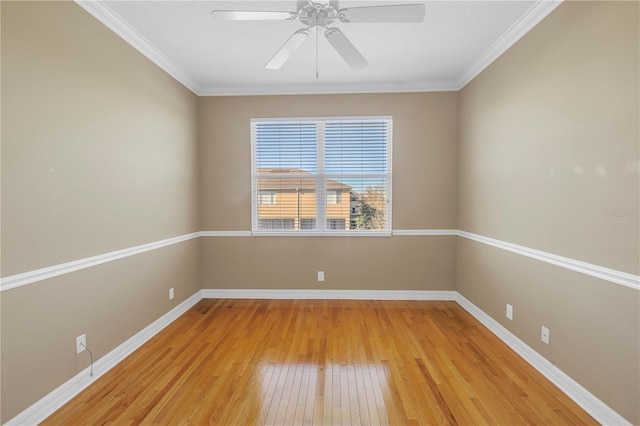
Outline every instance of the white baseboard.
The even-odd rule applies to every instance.
[[[9,421],[4,425],[36,425],[44,420],[116,365],[158,333],[202,299],[201,291],[199,291],[139,332],[94,363],[93,376],[90,376],[90,368],[88,367],[38,401]]]
[[[316,289],[312,290],[298,289],[203,289],[202,294],[203,298],[258,299],[299,299],[303,300],[316,299],[324,299],[365,300],[444,300],[451,301],[455,300],[457,292],[453,291],[439,291],[405,290],[390,291],[384,290],[338,290]]]
[[[632,425],[628,421],[578,383],[525,343],[487,314],[463,296],[457,292],[456,302],[485,326],[519,355],[555,385],[601,424],[606,425]]]
[[[9,421],[5,425],[33,425],[38,424],[141,346],[203,298],[274,299],[337,299],[360,300],[432,300],[455,301],[530,364],[599,422],[604,425],[631,425],[628,421],[543,357],[471,302],[456,291],[440,291],[328,290],[292,290],[278,289],[274,290],[232,289],[202,289],[94,363],[94,377],[89,377],[89,367],[78,374]]]

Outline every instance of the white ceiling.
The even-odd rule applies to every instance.
[[[286,1],[79,1],[79,4],[198,95],[386,92],[456,90],[461,88],[561,3],[556,1],[426,1],[426,19],[420,24],[357,24],[335,23],[368,60],[369,66],[359,71],[352,71],[321,35],[318,41],[319,79],[315,77],[316,61],[316,40],[313,34],[280,70],[268,70],[263,67],[294,31],[304,26],[298,21],[214,21],[210,15],[213,9],[268,10],[296,11],[296,0]],[[340,8],[386,4],[418,3],[413,0],[366,1],[342,0]]]

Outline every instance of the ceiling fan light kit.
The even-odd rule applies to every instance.
[[[425,11],[424,4],[408,4],[377,6],[368,6],[340,9],[337,0],[297,0],[297,12],[271,11],[213,10],[210,15],[217,20],[230,20],[234,21],[243,20],[257,21],[268,20],[298,20],[307,27],[297,31],[287,40],[266,65],[266,69],[280,69],[293,54],[304,42],[312,32],[322,32],[329,43],[353,70],[361,70],[369,64],[359,51],[339,28],[328,26],[337,21],[344,24],[357,23],[418,23],[424,21]]]

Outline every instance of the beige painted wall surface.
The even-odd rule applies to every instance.
[[[197,98],[73,2],[1,2],[2,156],[2,277],[187,233],[197,230]],[[6,422],[88,366],[88,353],[75,354],[75,336],[85,333],[96,360],[199,290],[198,241],[190,241],[0,293],[1,331],[1,422]],[[168,288],[175,287],[176,297],[169,302]]]
[[[178,83],[73,2],[8,2],[2,1],[2,249],[2,277],[197,231],[197,169],[196,165],[197,131],[197,97]]]
[[[460,238],[457,247],[458,263],[457,290],[548,360],[634,424],[640,423],[640,317],[640,300],[637,290],[617,285],[503,250]],[[545,345],[540,339],[542,325],[550,329],[550,345]],[[511,321],[505,317],[506,302],[513,306],[514,315]]]
[[[631,273],[639,273],[638,190],[639,51],[638,2],[565,2],[460,92],[460,135],[458,213],[460,229]],[[631,422],[639,424],[640,376],[639,372],[640,292],[460,238],[457,253],[457,290]],[[541,325],[551,328],[551,342],[548,346],[539,342]],[[505,303],[514,305],[514,321],[505,321]],[[605,212],[617,210],[624,216],[610,217]]]
[[[456,228],[456,181],[457,93],[424,93],[413,94],[322,95],[308,96],[200,97],[201,177],[201,229],[205,231],[235,230],[246,231],[251,229],[251,164],[250,119],[274,117],[376,116],[393,115],[393,229],[427,229]],[[201,256],[203,288],[276,288],[303,289],[312,288],[398,290],[454,290],[455,248],[453,237],[329,237],[315,238],[293,237],[250,237],[246,238],[203,238]],[[315,273],[324,270],[328,279],[318,284]]]
[[[376,290],[454,290],[454,281],[456,236],[400,236],[396,237],[220,237],[202,238],[202,288],[277,289]],[[317,271],[325,271],[325,282],[317,282]]]
[[[438,93],[287,96],[199,97],[201,149],[200,157],[201,175],[201,230],[251,230],[251,151],[250,118],[283,117],[370,116],[392,115],[393,122],[393,229],[427,229],[456,228],[457,94],[453,92]]]
[[[461,91],[460,98],[459,227],[464,230],[635,274],[639,274],[639,143],[640,91],[638,2],[568,2],[562,5]]]
[[[71,378],[89,365],[89,353],[75,353],[75,337],[86,333],[88,347],[92,350],[96,361],[199,290],[198,263],[199,241],[190,241],[144,253],[15,289],[2,292],[1,306],[2,316],[2,370],[0,387],[2,387],[1,422],[6,422]],[[175,287],[175,299],[169,300],[168,289]]]

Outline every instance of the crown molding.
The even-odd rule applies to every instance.
[[[479,57],[474,61],[466,71],[461,74],[456,83],[459,91],[490,65],[554,10],[565,0],[543,0],[541,1],[536,1],[532,7],[504,33]]]
[[[134,29],[125,22],[102,1],[94,0],[73,0],[77,4],[107,27],[176,80],[194,93],[198,95],[198,83],[186,72]]]
[[[249,85],[227,86],[213,86],[201,87],[196,94],[200,96],[243,96],[266,95],[303,95],[326,94],[354,94],[377,93],[403,93],[457,91],[460,85],[455,81],[424,81],[419,82],[352,83],[338,84],[317,84],[285,85]]]
[[[288,85],[245,85],[223,86],[201,86],[196,80],[129,25],[105,3],[99,0],[73,0],[77,4],[179,82],[198,96],[236,96],[334,94],[383,93],[402,93],[455,91],[459,90],[459,84],[455,81],[383,82],[379,83],[310,84]]]
[[[565,0],[544,0],[538,1],[479,57],[455,80],[402,82],[324,84],[268,85],[202,86],[191,76],[123,20],[101,0],[73,0],[80,6],[175,79],[198,96],[230,96],[342,94],[377,93],[402,93],[459,91],[479,74],[564,1]]]

